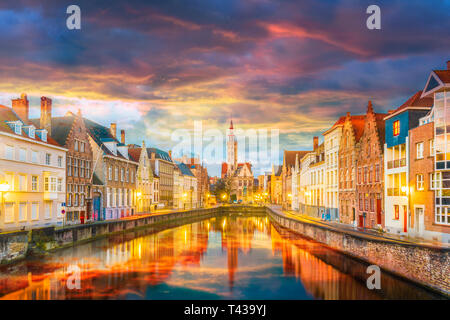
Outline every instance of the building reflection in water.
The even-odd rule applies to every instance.
[[[163,284],[173,284],[197,290],[209,290],[216,293],[218,298],[253,298],[251,291],[245,291],[245,280],[252,277],[262,258],[273,268],[281,268],[282,279],[277,277],[265,279],[267,287],[278,281],[298,289],[317,299],[415,299],[434,298],[430,293],[388,275],[382,275],[382,290],[372,291],[366,288],[366,265],[342,255],[317,243],[302,238],[275,226],[265,217],[223,216],[161,231],[151,228],[102,239],[72,248],[59,251],[47,258],[30,260],[0,269],[0,295],[2,299],[78,299],[159,298],[147,294],[148,289]],[[79,266],[81,289],[68,290],[66,281],[74,275],[67,272],[71,265]],[[267,298],[287,298],[291,299],[308,298],[304,296],[284,296],[282,291]],[[229,276],[223,280],[223,273],[217,272],[204,275],[206,270],[222,270]],[[239,260],[245,258],[247,266],[240,266]],[[234,292],[235,286],[240,286],[239,294]],[[215,254],[215,247],[220,247],[220,251]],[[259,279],[264,279],[264,274],[258,274]],[[252,269],[252,275],[245,272]],[[255,265],[248,267],[249,261]]]

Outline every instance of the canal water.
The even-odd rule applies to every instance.
[[[265,216],[253,217],[233,215],[213,218],[163,230],[150,227],[136,231],[101,239],[52,253],[44,257],[32,258],[0,269],[0,299],[433,299],[441,297],[405,281],[382,272],[380,290],[369,290],[366,285],[367,265],[336,252],[313,241],[305,239],[275,225]]]

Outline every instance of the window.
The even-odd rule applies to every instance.
[[[27,150],[24,148],[20,148],[19,153],[19,160],[25,162],[27,160],[26,157]]]
[[[9,160],[14,160],[14,146],[6,145],[5,148],[5,158]]]
[[[50,165],[51,163],[51,154],[47,153],[46,154],[45,163],[46,165]]]
[[[11,203],[5,203],[5,223],[9,223],[14,221],[14,203],[10,202]]]
[[[124,170],[122,167],[120,173],[121,173],[120,177],[120,181],[123,182],[124,180]]]
[[[58,167],[62,167],[62,156],[58,156]]]
[[[398,136],[400,132],[400,121],[398,120],[394,122],[393,125],[393,136]]]
[[[66,205],[69,207],[72,206],[72,194],[67,194],[67,201]]]
[[[44,180],[44,191],[47,192],[56,192],[57,188],[57,186],[56,181],[57,181],[56,177],[45,177]]]
[[[51,216],[52,206],[52,202],[50,201],[45,201],[44,203],[44,207],[45,219],[49,219]]]
[[[424,189],[424,178],[423,174],[417,174],[416,177],[416,190],[421,191],[425,190]]]
[[[26,176],[24,175],[19,175],[19,191],[27,191],[27,185]]]
[[[62,178],[58,178],[57,190],[58,192],[62,192],[62,180],[63,180]]]
[[[118,181],[118,176],[119,174],[118,167],[115,167],[115,181]]]
[[[38,204],[37,202],[33,202],[31,206],[31,219],[33,220],[37,220],[38,218]]]
[[[33,150],[31,152],[31,160],[33,163],[37,163],[38,161],[38,152]]]
[[[394,205],[394,218],[395,220],[399,220],[399,205]]]
[[[112,180],[112,169],[111,165],[108,169],[108,177],[111,182]]]
[[[362,211],[363,209],[363,195],[361,192],[359,195],[359,210]]]
[[[430,139],[429,142],[429,144],[430,156],[434,156],[434,139]]]
[[[36,176],[32,176],[31,183],[31,191],[38,191],[38,177]]]
[[[27,206],[26,202],[21,202],[19,205],[19,221],[23,221],[27,220]]]
[[[423,159],[423,155],[424,147],[423,142],[420,142],[416,144],[416,159]]]
[[[78,140],[75,140],[74,149],[76,151],[80,150],[79,149],[79,144]]]
[[[439,172],[435,172],[437,173],[431,173],[430,176],[430,188],[431,190],[435,190],[440,188],[441,180],[441,173]]]
[[[375,182],[379,182],[380,180],[380,165],[378,164],[376,165],[375,166]]]

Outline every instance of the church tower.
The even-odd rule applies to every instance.
[[[233,124],[232,120],[230,121],[230,125],[227,143],[227,161],[228,169],[229,171],[233,171],[236,169],[237,165],[237,143],[236,139],[234,135],[234,131]]]

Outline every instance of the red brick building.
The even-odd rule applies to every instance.
[[[359,115],[351,116],[349,111],[346,116],[342,131],[339,147],[339,192],[340,222],[350,224],[354,223],[356,216],[356,161],[359,150],[359,141],[363,133],[365,116],[363,115]]]
[[[435,192],[439,179],[434,171],[434,122],[430,122],[419,126],[409,131],[410,143],[410,170],[409,174],[410,190],[409,204],[410,208],[408,220],[408,229],[411,234],[418,237],[425,237],[425,233],[430,231],[434,232],[449,233],[450,227],[436,224],[435,221],[435,208],[434,206]]]
[[[357,173],[356,196],[358,203],[356,211],[357,226],[367,228],[384,227],[384,161],[383,155],[385,136],[385,127],[383,119],[388,114],[376,113],[374,112],[371,101],[369,101],[364,125],[364,130],[359,143],[359,152],[357,158]]]

